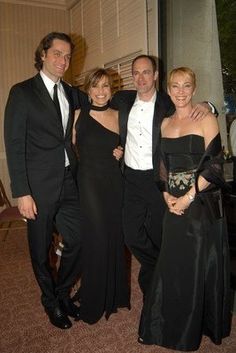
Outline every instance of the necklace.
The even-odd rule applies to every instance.
[[[106,111],[109,107],[109,101],[106,105],[102,106],[97,106],[91,105],[90,108],[91,110],[98,111]]]

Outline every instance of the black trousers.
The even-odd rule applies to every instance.
[[[153,170],[144,171],[134,170],[126,166],[124,171],[125,179],[125,190],[124,197],[123,222],[125,241],[127,246],[131,252],[141,264],[139,276],[139,284],[144,296],[148,288],[158,256],[161,244],[162,224],[164,214],[165,206],[163,198],[154,181]]]
[[[37,205],[38,209],[38,214],[36,220],[28,220],[28,239],[33,269],[37,280],[42,292],[41,300],[45,308],[52,309],[58,305],[58,300],[68,297],[71,288],[80,270],[80,256],[81,248],[80,225],[80,218],[79,197],[77,187],[70,171],[65,171],[65,175],[60,197],[58,201],[54,204],[48,204],[46,201],[44,205]],[[58,232],[62,235],[64,247],[62,253],[59,270],[58,268],[56,283],[53,279],[49,263],[49,251],[52,241],[54,226],[56,226]]]

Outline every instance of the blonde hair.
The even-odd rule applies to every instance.
[[[171,71],[168,76],[168,87],[170,87],[170,85],[173,80],[174,75],[179,74],[181,74],[185,76],[188,75],[190,77],[193,84],[194,88],[196,88],[196,76],[194,72],[190,68],[186,67],[178,67],[180,68],[176,68]]]

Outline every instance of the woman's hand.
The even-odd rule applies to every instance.
[[[167,192],[163,192],[163,196],[166,203],[169,209],[173,207],[175,204],[177,199],[176,197],[172,195]]]
[[[178,198],[177,199],[174,205],[170,208],[170,212],[174,213],[178,215],[183,215],[185,210],[188,208],[191,202],[187,195],[185,193],[185,195]]]
[[[121,146],[119,146],[113,150],[113,155],[116,159],[117,160],[119,161],[123,156],[123,147]]]

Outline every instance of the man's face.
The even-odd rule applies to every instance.
[[[155,83],[158,75],[157,71],[155,72],[153,71],[153,67],[151,61],[147,58],[140,58],[135,61],[132,72],[134,85],[137,91],[140,96],[144,95],[148,95],[152,96],[155,90]]]
[[[45,53],[44,51],[42,57],[43,65],[42,70],[45,74],[47,76],[52,80],[55,82],[57,82],[59,78],[63,77],[64,73],[65,73],[69,66],[71,57],[71,48],[70,44],[62,40],[58,39],[54,39],[52,43],[52,45]]]

